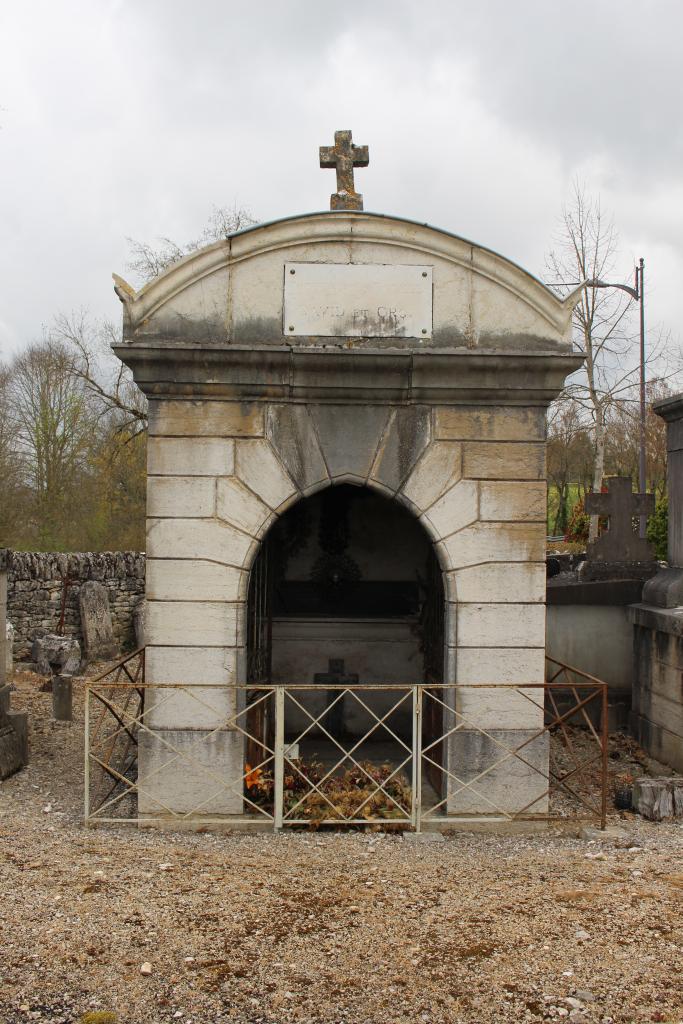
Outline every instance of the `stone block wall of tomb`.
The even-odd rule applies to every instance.
[[[680,607],[665,609],[643,604],[635,604],[630,610],[633,625],[634,677],[631,723],[631,731],[648,753],[683,773],[683,612]]]
[[[546,487],[545,480],[545,419],[542,407],[421,406],[246,403],[203,400],[151,400],[148,454],[147,679],[151,683],[222,684],[245,681],[245,623],[249,570],[263,537],[276,518],[296,501],[334,483],[349,482],[369,486],[404,504],[421,520],[434,544],[443,570],[447,608],[445,682],[537,684],[544,680]],[[473,731],[468,748],[451,746],[452,769],[465,781],[491,753],[485,743],[515,745],[537,731],[542,713],[518,694],[472,689],[459,693],[460,711],[474,728],[487,730],[490,740]],[[204,706],[181,694],[150,711],[150,724],[173,732],[172,742],[182,745],[187,730],[216,728],[229,709],[230,695],[207,691]],[[508,762],[496,777],[491,773],[485,802],[470,795],[450,810],[486,814],[499,799],[503,806],[523,798],[521,779],[512,779]],[[177,780],[157,777],[156,799],[139,808],[145,814],[170,799],[179,811]],[[204,812],[235,813],[242,809],[238,793],[233,799],[217,798]],[[529,799],[546,788],[543,778],[522,770]],[[191,777],[183,779],[183,806],[192,807]],[[156,752],[148,750],[148,770],[155,771]],[[227,740],[221,758],[237,757]],[[539,765],[546,755],[539,743]]]
[[[57,632],[61,613],[65,578],[69,577],[64,620],[64,635],[83,641],[78,597],[81,584],[88,580],[96,580],[104,585],[108,592],[115,639],[122,650],[134,645],[133,612],[145,591],[145,554],[139,552],[65,553],[33,552],[12,552],[8,578],[8,596],[7,617],[14,627],[14,661],[30,659],[32,641],[36,633]]]

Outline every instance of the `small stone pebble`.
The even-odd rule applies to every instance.
[[[597,1024],[660,1019],[678,1024],[677,992],[667,985],[680,974],[677,904],[683,854],[683,828],[672,823],[651,823],[632,817],[625,823],[629,853],[608,841],[591,845],[559,828],[505,835],[455,831],[439,842],[403,842],[399,833],[251,834],[141,830],[130,824],[87,830],[82,823],[82,692],[74,698],[75,725],[71,734],[38,729],[52,702],[32,684],[15,695],[17,708],[31,711],[31,763],[29,770],[2,782],[1,869],[11,896],[1,906],[0,1018],[12,1024],[76,1024],[84,1013],[103,1014],[110,1000],[119,1007],[119,1024],[388,1024],[397,1020],[428,1024],[462,1020],[462,1024]]]

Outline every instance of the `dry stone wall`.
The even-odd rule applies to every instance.
[[[122,650],[134,645],[133,615],[136,606],[145,593],[145,553],[135,552],[70,553],[28,552],[12,552],[8,574],[8,596],[7,617],[14,627],[14,661],[29,660],[32,641],[36,635],[57,631],[60,619],[65,581],[68,580],[64,621],[64,635],[83,641],[79,604],[80,586],[89,579],[101,582],[108,592],[115,641]]]

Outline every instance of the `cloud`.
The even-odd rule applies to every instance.
[[[683,7],[660,0],[643,11],[636,3],[576,1],[570,8],[527,0],[470,3],[436,0],[420,5],[404,0],[350,0],[339,6],[313,0],[265,1],[249,5],[223,0],[135,0],[37,2],[5,6],[0,17],[0,155],[3,172],[0,209],[4,245],[0,248],[0,342],[7,351],[29,342],[57,311],[88,305],[96,315],[121,316],[111,288],[110,270],[125,271],[127,236],[148,240],[163,234],[184,241],[199,234],[213,204],[245,204],[262,220],[327,206],[335,176],[318,168],[317,149],[339,128],[352,128],[356,142],[370,144],[370,167],[357,175],[367,208],[431,222],[494,248],[539,274],[571,179],[578,174],[615,214],[624,250],[620,270],[626,276],[633,256],[652,254],[652,322],[665,316],[676,330],[683,310],[675,285],[680,275],[682,121],[678,55]]]

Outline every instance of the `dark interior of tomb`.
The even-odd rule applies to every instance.
[[[326,489],[290,508],[270,530],[251,571],[248,612],[248,682],[301,683],[311,687],[296,696],[314,717],[319,715],[324,730],[311,726],[311,720],[289,700],[285,731],[287,743],[307,729],[300,755],[332,763],[339,754],[329,736],[339,740],[360,739],[373,725],[373,717],[349,694],[335,704],[340,687],[378,681],[406,684],[442,681],[444,602],[441,574],[428,534],[418,520],[400,504],[367,488],[344,484]],[[379,728],[361,744],[354,756],[398,762],[404,754],[386,730]],[[408,698],[388,721],[396,735],[407,741],[412,733],[411,703]],[[359,691],[368,708],[382,715],[398,696],[395,692]]]
[[[426,583],[427,563],[431,548],[423,528],[403,507],[365,488],[343,485],[323,491],[292,508],[275,527],[272,541],[279,553],[273,598],[273,615],[308,615],[376,618],[418,615],[420,603],[420,585]]]
[[[440,661],[443,638],[443,594],[439,567],[426,531],[415,517],[399,504],[367,488],[345,484],[329,488],[296,504],[277,521],[267,536],[251,572],[249,599],[249,654],[269,643],[268,621],[284,617],[290,618],[412,620],[425,656],[424,672],[434,679],[441,679]],[[267,670],[263,658],[250,671],[250,681],[266,681]]]

